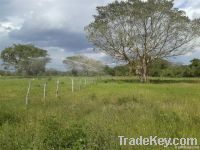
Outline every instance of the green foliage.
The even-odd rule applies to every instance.
[[[105,66],[104,71],[105,74],[108,75],[115,76],[115,72],[114,69],[108,66]]]
[[[14,111],[7,109],[8,110],[4,110],[0,109],[0,126],[2,126],[4,124],[13,124],[20,123],[20,122],[23,118],[23,116],[19,116],[21,115],[17,112],[12,112]]]
[[[32,74],[36,75],[37,74],[40,72],[44,72],[46,63],[49,62],[50,59],[46,57],[48,56],[47,51],[36,47],[33,45],[27,44],[29,45],[15,44],[13,46],[6,48],[1,52],[1,58],[3,61],[5,66],[14,67],[19,73]]]
[[[104,6],[97,7],[97,15],[94,15],[94,21],[89,24],[85,29],[87,33],[89,41],[92,42],[95,47],[95,49],[103,52],[109,55],[115,59],[119,61],[126,62],[135,68],[137,74],[140,78],[141,82],[147,82],[148,71],[151,64],[154,60],[161,58],[167,58],[171,56],[176,56],[184,54],[189,51],[195,46],[198,46],[198,43],[196,39],[200,36],[200,24],[199,26],[200,19],[191,20],[191,19],[187,17],[184,11],[174,7],[173,0],[146,0],[148,1],[140,0],[130,0],[126,1],[116,1]],[[191,44],[187,44],[192,41],[194,42]],[[153,74],[157,75],[156,70]]]
[[[128,65],[123,65],[119,66],[115,66],[114,68],[112,68],[108,66],[107,65],[104,69],[105,74],[107,74],[113,76],[127,76],[132,75],[134,74],[130,74],[129,67]]]
[[[114,67],[115,75],[116,76],[128,76],[129,74],[129,69],[128,65],[124,65],[126,66],[118,66]]]
[[[41,139],[45,149],[68,149],[76,149],[81,150],[86,149],[86,144],[87,144],[85,131],[84,130],[82,126],[78,125],[72,125],[69,127],[63,127],[62,124],[57,121],[55,117],[46,117],[48,118],[44,118],[41,122],[42,127],[41,130]]]
[[[161,76],[163,70],[169,68],[172,64],[166,60],[160,59],[158,59],[152,63],[149,68],[149,75],[152,76]]]
[[[191,64],[187,65],[175,64],[163,59],[158,59],[152,63],[149,67],[148,74],[153,77],[200,77],[200,59],[195,59],[191,60]],[[113,68],[106,66],[104,69],[105,74],[107,74],[113,76],[125,76],[130,75],[129,73],[130,69],[127,64],[122,66],[117,66]],[[136,70],[133,67],[134,71]],[[134,75],[133,72],[131,75]]]
[[[192,61],[191,59],[191,64],[189,66],[191,75],[194,77],[197,77],[198,76],[199,78],[200,74],[200,59],[193,59]]]
[[[34,129],[31,125],[28,127],[27,127],[21,123],[22,124],[13,125],[15,124],[11,125],[6,124],[1,127],[0,132],[0,139],[1,137],[0,143],[1,147],[0,148],[3,150],[20,150],[35,149],[35,144],[37,143],[34,143],[35,137]]]
[[[177,137],[181,138],[182,137],[180,133],[181,129],[184,125],[184,123],[178,115],[174,112],[170,112],[164,111],[166,112],[155,110],[154,114],[155,118],[155,123],[157,130],[157,135],[162,135],[163,137],[163,135],[167,136],[170,132],[170,137],[175,137],[173,138]]]

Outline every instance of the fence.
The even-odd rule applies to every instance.
[[[52,97],[53,96],[52,91],[55,90],[55,94],[54,98],[57,99],[62,97],[63,92],[74,93],[74,94],[79,91],[88,87],[91,87],[92,85],[96,85],[99,80],[99,78],[70,78],[66,79],[57,79],[54,85],[52,85],[52,81],[51,79],[47,79],[47,81],[41,81],[39,82],[38,80],[32,79],[28,82],[27,87],[25,101],[26,108],[29,104],[30,105],[29,101],[31,101],[30,95],[33,94],[33,95],[36,94],[41,96],[41,99],[44,104],[46,103],[46,100],[49,93]],[[34,88],[37,93],[31,92],[34,91]],[[51,83],[51,84],[49,87],[49,83]],[[41,88],[38,91],[37,89]],[[36,83],[35,85],[33,84]],[[43,86],[40,85],[42,84]],[[42,89],[43,87],[43,90],[41,90]],[[51,95],[50,93],[51,91]],[[66,90],[63,90],[64,89]],[[41,93],[38,93],[39,92]]]

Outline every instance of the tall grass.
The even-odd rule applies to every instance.
[[[163,147],[155,146],[137,146],[133,147],[125,146],[120,146],[118,136],[123,135],[129,137],[140,137],[157,136],[170,138],[177,137],[196,137],[200,143],[200,84],[199,79],[157,79],[153,78],[150,83],[142,84],[136,81],[135,78],[104,78],[96,85],[83,86],[81,90],[76,85],[74,94],[71,91],[71,82],[70,78],[60,77],[60,95],[56,99],[56,84],[57,78],[53,78],[41,78],[33,80],[30,96],[30,102],[28,108],[25,107],[25,97],[29,79],[5,78],[0,80],[0,149],[5,150],[20,150],[35,149],[39,150],[50,149],[92,149],[106,150],[129,149],[164,149]],[[47,94],[45,106],[42,100],[43,94],[43,84],[47,81]],[[81,78],[75,78],[75,84],[79,82]],[[171,146],[167,149],[175,149],[175,147]]]

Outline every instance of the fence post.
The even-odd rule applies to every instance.
[[[31,86],[31,81],[29,81],[29,85],[27,91],[25,103],[27,108],[28,104],[29,97]]]
[[[58,79],[57,81],[56,85],[57,83],[56,90],[56,97],[58,97],[59,91],[59,85],[60,81]]]
[[[46,92],[47,82],[45,82],[44,85],[44,95],[43,93],[44,105],[46,101]]]
[[[71,83],[72,87],[72,92],[74,92],[74,79],[73,78],[71,79],[72,85]]]

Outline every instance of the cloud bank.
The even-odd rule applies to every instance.
[[[52,58],[52,62],[48,67],[53,67],[59,69],[64,70],[64,67],[62,63],[63,59],[67,56],[82,53],[89,56],[97,58],[99,60],[108,60],[104,54],[99,53],[97,54],[92,52],[91,44],[87,41],[86,36],[84,31],[84,27],[92,21],[93,17],[92,17],[96,12],[95,10],[97,6],[104,5],[114,0],[36,0],[1,0],[0,3],[0,50],[14,43],[32,43],[39,47],[47,49],[49,53]],[[175,7],[179,7],[180,9],[185,10],[190,18],[195,18],[200,17],[200,1],[194,0],[175,0]],[[198,48],[196,52],[188,55],[177,58],[177,60],[186,63],[193,57],[193,54],[197,57],[200,57],[200,51]],[[107,62],[111,63],[110,61]]]

